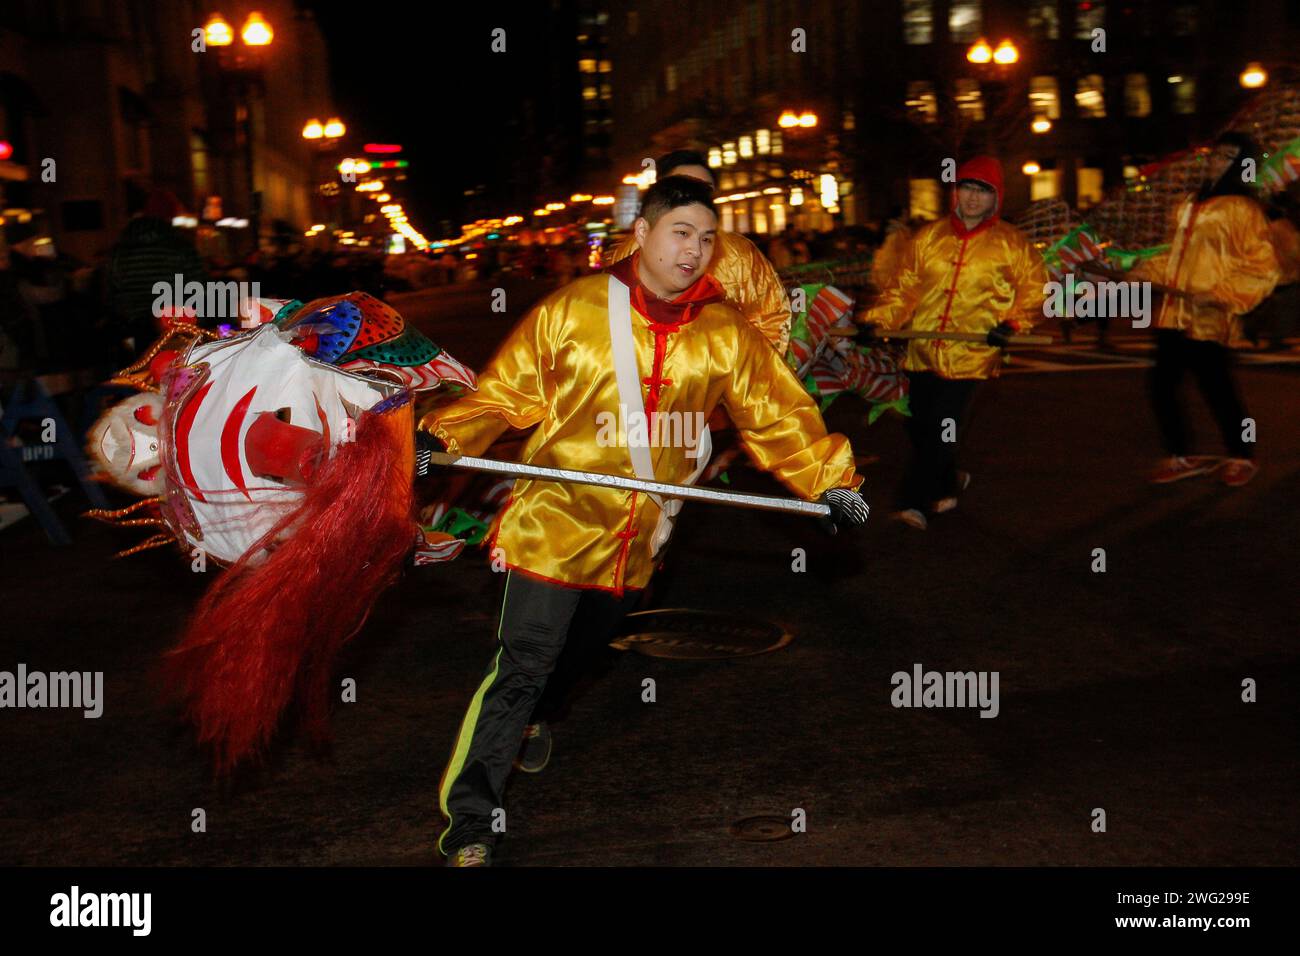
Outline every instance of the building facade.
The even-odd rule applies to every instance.
[[[105,253],[152,188],[163,187],[175,193],[206,251],[231,254],[252,247],[257,226],[263,236],[300,231],[310,224],[310,196],[315,187],[311,152],[300,134],[307,119],[329,113],[326,47],[310,14],[288,0],[261,0],[220,6],[235,33],[230,47],[213,47],[195,40],[218,8],[193,0],[11,0],[0,7],[0,135],[14,150],[0,166],[8,225],[26,216],[26,227],[46,230],[60,250],[89,261]],[[255,7],[272,30],[271,43],[257,48],[244,46],[238,33]]]
[[[1244,0],[1229,5],[1208,0],[866,0],[848,4],[822,0],[721,0],[709,3],[637,0],[611,7],[610,46],[614,75],[612,156],[616,172],[636,173],[643,157],[684,146],[707,153],[718,179],[724,226],[763,234],[793,225],[817,229],[879,220],[899,210],[937,216],[948,200],[940,176],[944,160],[989,151],[1002,158],[1007,175],[1006,209],[1012,213],[1034,200],[1057,197],[1084,209],[1142,164],[1204,140],[1225,123],[1252,93],[1238,79],[1249,63],[1259,63],[1279,78],[1291,74],[1300,32],[1300,4],[1283,0]],[[975,51],[979,40],[987,41],[988,61]]]

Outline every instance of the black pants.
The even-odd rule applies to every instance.
[[[912,508],[925,512],[935,501],[955,494],[957,490],[957,452],[962,430],[964,414],[979,380],[970,379],[947,379],[930,372],[907,372],[909,383],[909,407],[911,414],[906,427],[913,446],[913,455],[905,475],[899,498],[900,508]],[[946,419],[952,419],[952,427],[945,424]],[[953,442],[944,441],[944,437],[951,437]]]
[[[566,587],[535,580],[512,571],[508,573],[498,629],[497,649],[468,708],[440,786],[440,807],[449,824],[439,840],[439,849],[448,854],[470,842],[494,843],[493,814],[502,807],[505,784],[523,735],[567,641],[573,641],[570,672],[576,680],[586,662],[575,658],[605,646],[624,616],[640,597],[640,591],[627,591],[621,598],[604,591]]]
[[[1150,398],[1166,452],[1172,456],[1185,456],[1192,448],[1192,437],[1188,417],[1180,392],[1185,373],[1190,370],[1196,378],[1199,388],[1217,423],[1225,446],[1231,457],[1253,459],[1253,443],[1242,441],[1243,421],[1248,415],[1239,396],[1231,371],[1231,351],[1218,343],[1191,339],[1182,330],[1160,329],[1156,331],[1156,359],[1149,377]]]

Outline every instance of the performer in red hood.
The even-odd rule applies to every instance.
[[[838,524],[859,525],[867,518],[847,438],[826,432],[821,416],[798,380],[756,329],[729,303],[708,270],[717,230],[709,185],[684,177],[666,177],[647,191],[635,231],[640,250],[603,273],[579,279],[550,295],[523,318],[479,377],[478,391],[422,418],[423,441],[438,438],[451,452],[478,456],[507,428],[535,428],[522,453],[527,464],[687,483],[697,479],[704,459],[696,428],[720,404],[730,415],[752,459],[805,499],[824,498],[836,512]],[[508,773],[526,727],[567,640],[599,646],[612,632],[650,578],[681,501],[608,488],[521,479],[495,525],[492,558],[508,570],[495,654],[468,708],[440,786],[440,806],[449,823],[438,844],[453,866],[484,865],[489,861]]]
[[[981,155],[958,167],[951,214],[918,230],[891,284],[864,316],[868,340],[874,328],[897,329],[907,326],[922,330],[986,333],[986,343],[974,344],[937,339],[910,341],[903,367],[910,378],[908,430],[915,452],[901,490],[899,519],[923,531],[927,526],[927,513],[941,514],[957,507],[957,494],[970,483],[970,474],[957,470],[957,452],[963,415],[978,382],[999,375],[1002,348],[1013,333],[1028,331],[1041,313],[1047,276],[1042,256],[1016,228],[1000,219],[1003,184],[1001,167],[997,159]]]

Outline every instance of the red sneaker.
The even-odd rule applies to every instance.
[[[1240,487],[1246,484],[1255,476],[1259,469],[1252,460],[1245,459],[1229,459],[1224,466],[1221,480],[1224,485],[1231,487]]]
[[[1203,474],[1213,470],[1218,463],[1211,459],[1176,456],[1163,461],[1148,477],[1151,484],[1163,484],[1173,482]]]

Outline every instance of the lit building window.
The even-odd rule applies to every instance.
[[[951,39],[955,42],[969,42],[978,39],[982,29],[981,0],[952,0],[949,10],[949,28]]]
[[[978,82],[970,78],[960,78],[955,81],[954,92],[954,99],[960,114],[965,116],[970,121],[981,122],[985,119],[984,106]]]
[[[772,231],[776,233],[784,232],[786,225],[786,207],[781,203],[777,202],[772,204],[770,208],[772,223]]]
[[[1056,0],[1035,0],[1031,4],[1027,18],[1027,23],[1031,36],[1040,39],[1049,39],[1054,40],[1059,38],[1059,21]]]
[[[1092,30],[1104,27],[1105,15],[1105,4],[1099,0],[1076,0],[1075,21],[1075,38],[1080,39],[1092,39]]]
[[[928,81],[912,81],[908,83],[906,106],[909,113],[913,120],[924,123],[937,123],[937,101],[932,83]]]
[[[604,82],[600,87],[600,98],[603,100],[610,100],[612,96],[612,85]]]
[[[1076,207],[1081,210],[1091,207],[1101,201],[1103,197],[1103,169],[1096,167],[1081,165],[1077,169],[1077,192]]]
[[[932,42],[933,25],[932,8],[932,0],[903,0],[903,22],[904,42],[910,45],[927,44]]]
[[[601,60],[599,63],[599,73],[608,73],[612,71],[612,63],[608,60]]]
[[[1052,169],[1042,169],[1038,172],[1030,175],[1030,202],[1058,198],[1060,194],[1060,171]]]
[[[708,151],[708,164],[710,168],[716,168],[722,166],[722,155],[720,147],[711,147]]]
[[[583,89],[583,100],[593,100],[597,99],[597,90],[595,86],[585,86]]]
[[[1097,74],[1090,74],[1080,77],[1077,81],[1076,94],[1076,103],[1079,116],[1083,118],[1104,118],[1106,114],[1105,107],[1103,78]]]
[[[737,160],[736,145],[733,141],[722,144],[722,155],[724,165],[734,165]]]
[[[853,110],[846,110],[843,114],[843,118],[842,125],[844,130],[850,131],[855,129],[855,116]]]
[[[748,135],[744,135],[738,138],[738,150],[741,158],[750,158],[754,155],[753,138]]]
[[[755,134],[755,141],[756,149],[759,155],[769,155],[771,148],[771,142],[770,131],[766,129],[758,129]]]
[[[783,135],[781,130],[773,130],[771,133],[771,155],[781,155],[783,152]]]
[[[935,179],[910,179],[909,184],[909,217],[930,220],[937,219],[942,213],[944,202],[943,190],[939,181]]]
[[[1139,73],[1131,73],[1126,75],[1125,82],[1125,113],[1131,117],[1148,117],[1151,112],[1151,98],[1147,75]]]
[[[1029,89],[1029,100],[1032,114],[1037,117],[1043,117],[1054,120],[1060,118],[1059,84],[1056,78],[1052,76],[1036,76],[1031,78]]]
[[[594,59],[581,59],[579,62],[579,71],[583,73],[592,73],[596,72],[597,66],[597,61]]]
[[[1196,112],[1195,79],[1190,76],[1169,76],[1169,81],[1171,85],[1171,104],[1173,112],[1181,114],[1191,114]]]

